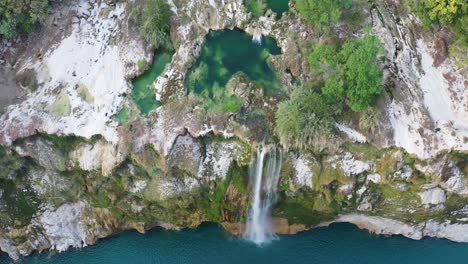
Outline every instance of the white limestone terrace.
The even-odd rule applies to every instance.
[[[119,139],[116,130],[117,123],[110,118],[118,111],[123,99],[120,95],[129,91],[129,86],[126,77],[131,71],[135,71],[135,67],[130,67],[126,65],[135,65],[139,59],[145,58],[145,51],[140,43],[135,40],[126,40],[125,44],[117,37],[122,35],[119,25],[125,16],[125,4],[119,3],[114,7],[107,6],[104,2],[85,1],[81,0],[74,7],[77,13],[74,22],[72,32],[54,47],[48,50],[40,60],[34,57],[19,62],[19,70],[32,69],[36,72],[39,88],[29,96],[27,100],[20,104],[10,106],[0,120],[0,144],[9,144],[17,138],[24,137],[34,134],[36,130],[52,134],[72,134],[88,138],[99,133],[108,141],[115,143]],[[57,114],[53,112],[54,105],[62,108],[62,113]],[[83,93],[88,95],[83,99]]]

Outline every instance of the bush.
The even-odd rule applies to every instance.
[[[308,25],[312,27],[320,34],[327,34],[335,23],[338,22],[342,14],[342,10],[351,6],[351,0],[296,0],[296,7],[301,17]]]
[[[28,33],[31,32],[34,26],[42,22],[46,19],[49,4],[49,0],[15,0],[11,1],[5,0],[0,0],[0,37],[2,36],[6,38],[13,38],[22,32]]]
[[[163,0],[137,0],[130,16],[132,21],[137,25],[140,33],[147,42],[152,45],[154,49],[160,49],[170,51],[173,49],[169,34],[170,28],[170,19],[173,13],[172,12],[169,5]]]
[[[291,148],[300,150],[313,148],[318,149],[322,149],[330,144],[330,140],[334,135],[334,131],[333,127],[334,123],[332,113],[329,106],[324,99],[322,95],[311,90],[302,88],[298,88],[293,93],[290,100],[284,101],[280,103],[276,115],[276,126],[275,131],[278,136],[281,143],[285,148]]]

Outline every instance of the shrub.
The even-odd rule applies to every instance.
[[[323,149],[330,143],[329,141],[334,135],[333,126],[334,122],[330,108],[324,99],[322,95],[311,90],[302,88],[298,88],[293,93],[290,100],[284,101],[280,103],[276,115],[276,126],[275,131],[278,136],[281,143],[285,148],[291,148],[300,150],[307,149]]]
[[[131,19],[137,26],[140,33],[147,42],[152,45],[154,49],[173,50],[169,34],[170,28],[170,19],[172,15],[172,12],[169,5],[163,0],[138,0],[133,7],[130,15]]]

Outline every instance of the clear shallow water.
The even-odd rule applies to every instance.
[[[158,53],[154,55],[153,62],[149,69],[143,74],[132,80],[133,89],[131,97],[135,102],[142,113],[142,114],[147,115],[151,111],[160,106],[160,102],[156,101],[154,91],[152,87],[153,83],[156,79],[164,70],[166,64],[170,62],[172,58],[172,53]]]
[[[283,13],[288,11],[289,9],[289,5],[288,7],[289,0],[267,0],[267,6],[273,11],[278,14],[277,18],[281,18],[281,17]]]
[[[97,245],[81,249],[75,249],[60,254],[52,255],[48,253],[38,254],[23,259],[20,263],[65,263],[69,264],[80,263],[168,263],[201,263],[205,264],[236,263],[318,263],[322,264],[331,263],[423,263],[427,264],[438,263],[467,263],[468,257],[468,244],[455,243],[445,240],[428,238],[420,241],[415,241],[399,236],[388,237],[373,235],[360,230],[349,224],[335,224],[327,228],[321,228],[289,236],[279,236],[280,239],[262,247],[258,247],[250,242],[231,236],[220,227],[214,224],[205,224],[195,230],[185,230],[178,232],[156,229],[142,235],[134,231],[125,232],[117,236],[99,241]],[[9,263],[8,258],[3,253],[0,257],[0,263]]]
[[[189,92],[194,92],[210,98],[217,97],[216,93],[218,89],[223,89],[230,78],[237,72],[243,72],[254,82],[268,88],[278,85],[275,73],[271,69],[266,62],[269,54],[277,55],[281,53],[280,49],[272,38],[268,37],[264,37],[261,45],[252,44],[252,36],[236,29],[234,30],[212,31],[207,35],[205,43],[195,64],[192,66],[187,75],[186,82]]]

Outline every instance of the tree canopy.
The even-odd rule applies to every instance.
[[[307,24],[315,29],[319,34],[328,33],[330,29],[340,18],[342,14],[342,9],[351,7],[351,0],[296,0],[296,7],[301,17]]]
[[[328,99],[331,103],[338,103],[343,102],[355,112],[360,112],[372,105],[376,97],[383,92],[382,81],[383,75],[382,71],[378,66],[377,56],[383,49],[380,41],[377,37],[367,34],[363,38],[347,40],[340,49],[330,45],[321,45],[312,52],[309,57],[309,62],[313,70],[323,77],[324,81],[322,92]]]
[[[49,0],[0,0],[0,37],[2,36],[6,38],[13,38],[22,32],[28,33],[32,31],[35,25],[42,22],[46,19],[49,4]]]

